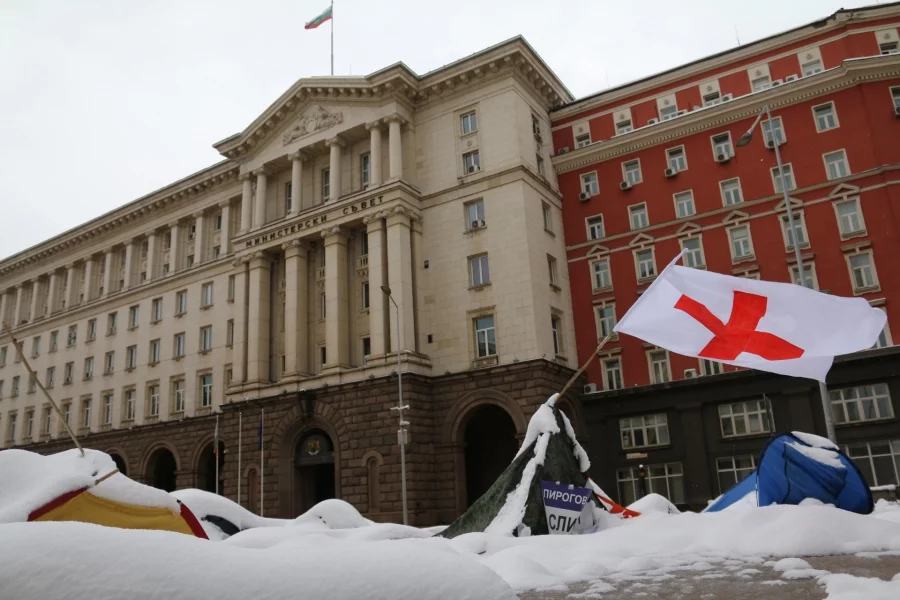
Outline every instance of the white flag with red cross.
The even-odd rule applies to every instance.
[[[824,381],[835,356],[869,349],[874,345],[887,322],[883,310],[871,307],[865,299],[832,296],[797,285],[734,277],[676,265],[672,262],[632,306],[613,329],[679,354],[707,359],[747,368]]]

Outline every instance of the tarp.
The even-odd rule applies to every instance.
[[[795,432],[773,436],[762,450],[756,469],[706,508],[704,512],[717,512],[739,503],[746,502],[755,492],[757,506],[768,506],[772,504],[799,504],[808,498],[861,514],[870,514],[873,509],[873,499],[868,484],[852,460],[826,439],[805,433]]]

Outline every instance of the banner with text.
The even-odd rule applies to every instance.
[[[567,535],[585,533],[593,528],[593,516],[588,505],[591,494],[590,489],[548,481],[541,481],[543,502],[550,534],[563,534]]]

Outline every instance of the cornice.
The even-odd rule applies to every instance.
[[[778,108],[807,100],[866,81],[894,78],[900,76],[900,55],[889,55],[845,60],[841,66],[813,76],[803,78],[762,91],[749,94],[724,103],[691,111],[683,116],[639,128],[627,134],[593,143],[585,147],[552,156],[552,164],[558,174],[582,168],[604,160],[624,155],[748,118],[756,117],[764,105],[768,104],[773,112]]]

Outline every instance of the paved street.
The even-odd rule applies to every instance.
[[[527,592],[520,594],[521,600],[552,600],[598,598],[604,600],[645,600],[649,598],[665,600],[692,600],[703,599],[752,600],[762,599],[819,600],[826,598],[825,588],[816,582],[816,578],[787,579],[767,565],[727,560],[707,568],[662,572],[614,574],[599,580],[571,585],[568,591]],[[877,556],[839,556],[803,557],[812,568],[833,573],[845,573],[861,577],[873,577],[888,581],[900,572],[900,555],[881,555]]]

